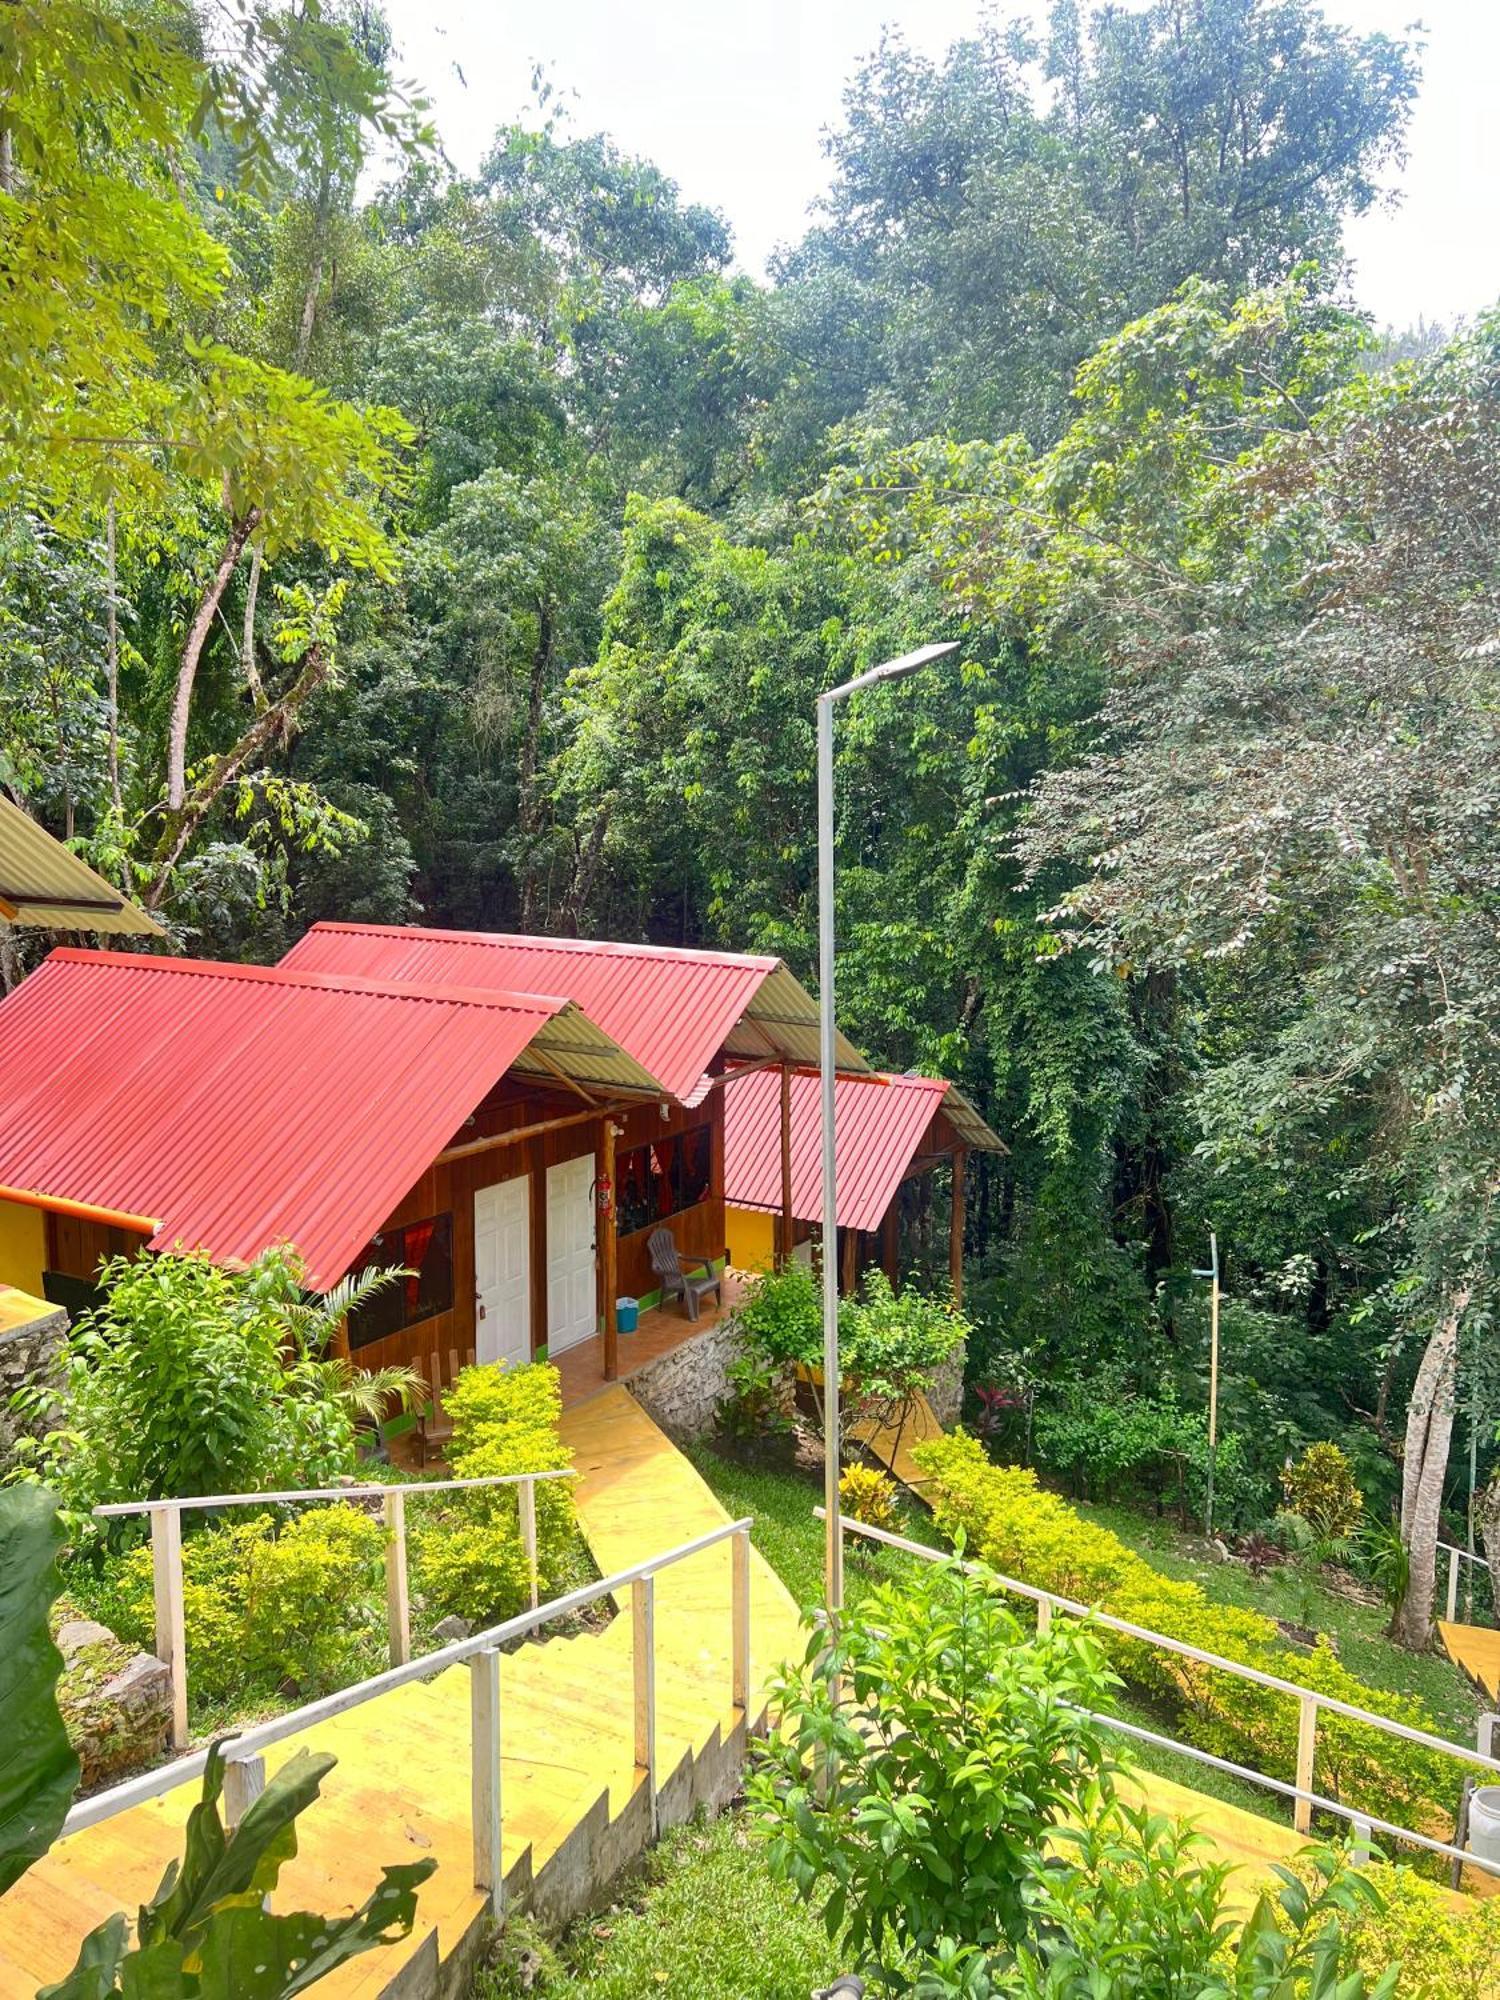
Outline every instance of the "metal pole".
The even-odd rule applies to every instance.
[[[1207,1485],[1206,1497],[1207,1535],[1213,1534],[1219,1368],[1219,1320],[1220,1286],[1216,1233],[1211,1232],[1211,1334]]]
[[[838,1267],[836,1214],[835,1091],[833,709],[835,693],[819,698],[817,714],[820,1065],[821,1079],[822,1204],[823,1397],[825,1436],[825,1600],[830,1619],[837,1619],[843,1607],[843,1556],[840,1511],[840,1370],[838,1332]]]

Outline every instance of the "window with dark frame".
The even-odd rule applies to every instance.
[[[708,1199],[712,1177],[712,1129],[706,1124],[619,1154],[616,1165],[618,1229],[622,1236],[644,1230]]]
[[[372,1269],[404,1268],[408,1275],[374,1293],[350,1312],[348,1323],[350,1348],[355,1351],[453,1308],[453,1220],[451,1212],[386,1230],[373,1239],[351,1268],[356,1275]]]

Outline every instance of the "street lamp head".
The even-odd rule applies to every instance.
[[[938,660],[959,650],[960,641],[949,641],[930,644],[883,663],[842,685],[829,691],[821,698],[826,702],[831,702],[878,683],[907,676]]]

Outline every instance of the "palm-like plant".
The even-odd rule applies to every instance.
[[[405,1364],[389,1364],[376,1369],[362,1368],[346,1355],[328,1351],[350,1314],[367,1299],[414,1274],[404,1267],[383,1267],[349,1274],[322,1294],[300,1294],[285,1301],[285,1311],[299,1354],[298,1369],[317,1376],[324,1392],[341,1405],[351,1422],[379,1428],[394,1404],[404,1412],[415,1408],[426,1396],[428,1386],[420,1371]]]

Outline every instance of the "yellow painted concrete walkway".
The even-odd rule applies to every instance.
[[[480,1912],[481,1898],[471,1885],[469,1674],[459,1667],[353,1710],[268,1753],[272,1770],[304,1742],[341,1760],[299,1828],[300,1852],[284,1870],[276,1905],[334,1912],[364,1898],[382,1865],[433,1855],[440,1865],[421,1893],[418,1925],[408,1944],[356,1961],[318,1986],[320,2000],[371,2000],[422,1950],[445,1958]],[[608,1629],[527,1646],[502,1660],[502,1784],[504,1864],[539,1874],[577,1828],[609,1826],[629,1804],[641,1779],[633,1764],[631,1624],[628,1601]],[[146,1900],[181,1847],[183,1825],[199,1788],[193,1784],[61,1843],[0,1902],[0,2000],[32,2000],[38,1986],[70,1969],[82,1934],[114,1910]],[[728,1519],[700,1477],[625,1391],[617,1388],[564,1416],[564,1436],[577,1454],[580,1523],[604,1575],[658,1553]],[[732,1730],[739,1718],[730,1701],[730,1548],[726,1541],[656,1578],[658,1780]],[[752,1555],[751,1643],[755,1686],[802,1646],[790,1596],[760,1556]]]

